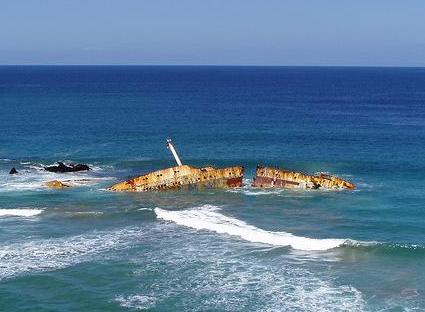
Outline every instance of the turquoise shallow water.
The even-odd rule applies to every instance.
[[[425,212],[424,161],[425,143],[425,69],[413,68],[181,67],[72,67],[0,67],[0,262],[0,310],[9,311],[346,311],[425,311]],[[184,163],[200,166],[245,165],[245,187],[233,190],[183,191],[116,195],[105,190],[107,186],[134,175],[173,165],[173,158],[165,146],[166,137],[172,137]],[[353,181],[358,185],[358,190],[345,192],[256,190],[248,186],[257,164],[274,165],[307,172],[325,171]],[[44,172],[41,167],[57,160],[88,163],[94,168],[92,172],[60,175]],[[44,189],[43,182],[58,179],[87,179],[73,188],[61,191]],[[12,166],[20,172],[15,176],[7,175]]]

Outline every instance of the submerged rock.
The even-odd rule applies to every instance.
[[[50,188],[57,189],[61,189],[66,188],[71,186],[69,185],[57,180],[52,180],[54,181],[49,181],[45,183],[46,186]]]
[[[92,169],[87,165],[83,164],[76,164],[65,165],[65,164],[61,162],[56,162],[59,164],[56,166],[49,166],[44,168],[46,171],[58,173],[72,172],[83,171],[88,171]]]
[[[357,187],[352,183],[340,178],[322,173],[318,175],[308,175],[301,173],[278,168],[257,166],[256,173],[252,186],[255,187],[289,188],[319,189],[317,188],[326,189],[354,189]]]
[[[15,167],[14,167],[10,170],[9,174],[14,175],[12,174],[17,174],[18,173]]]

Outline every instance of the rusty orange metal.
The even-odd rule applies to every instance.
[[[114,191],[143,192],[150,191],[167,190],[193,188],[197,189],[208,188],[225,188],[238,187],[242,186],[244,168],[240,166],[221,168],[206,167],[204,168],[197,168],[186,165],[182,165],[156,171],[127,180],[116,184],[110,187],[109,190]]]
[[[349,189],[351,190],[357,187],[352,183],[335,176],[325,174],[309,175],[303,173],[291,171],[285,169],[270,167],[257,166],[256,175],[251,186],[258,187],[285,188],[290,189],[294,188],[309,189],[316,189],[320,188],[325,189]]]

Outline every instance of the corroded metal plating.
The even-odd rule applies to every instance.
[[[258,187],[290,188],[319,189],[317,188],[332,189],[354,189],[357,187],[352,183],[344,180],[335,176],[324,174],[312,175],[308,175],[298,172],[289,171],[289,170],[271,167],[267,167],[257,166],[256,175],[251,186]]]
[[[126,181],[118,183],[110,187],[109,190],[116,191],[123,191],[138,192],[162,190],[167,190],[187,188],[218,188],[241,187],[242,183],[244,168],[240,166],[223,168],[218,169],[211,167],[201,168],[197,168],[186,165],[183,165],[160,170],[136,177]]]

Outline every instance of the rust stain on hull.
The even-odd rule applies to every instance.
[[[313,175],[308,175],[301,173],[278,168],[257,166],[256,173],[252,186],[257,187],[287,188],[318,189],[318,188],[329,189],[354,189],[357,187],[352,183],[337,177],[325,174]]]
[[[193,188],[197,189],[208,188],[220,188],[241,187],[243,178],[244,168],[240,166],[223,168],[215,168],[211,167],[201,168],[197,168],[186,165],[183,165],[160,170],[136,177],[126,181],[118,183],[110,187],[109,190],[116,191],[142,192],[149,191],[183,189],[188,189]]]

